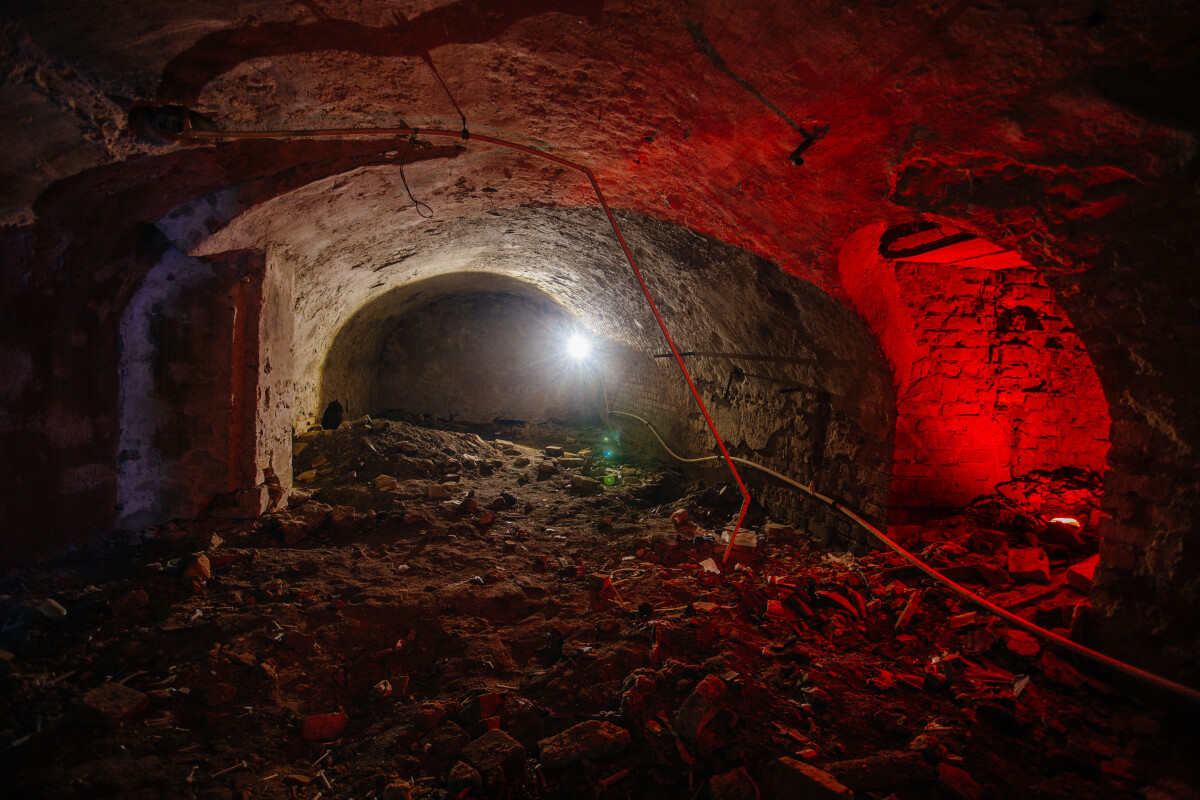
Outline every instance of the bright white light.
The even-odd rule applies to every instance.
[[[566,353],[572,358],[576,360],[582,360],[587,357],[591,349],[591,344],[588,339],[577,333],[571,335],[566,343]]]

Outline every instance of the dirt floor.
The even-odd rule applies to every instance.
[[[721,531],[738,505],[728,488],[708,487],[662,465],[604,456],[603,432],[524,428],[507,434],[522,443],[394,421],[363,420],[296,437],[297,488],[288,510],[251,520],[217,518],[113,537],[100,545],[6,577],[0,587],[0,741],[6,798],[714,798],[986,798],[1197,798],[1195,714],[1135,698],[1092,669],[973,609],[889,554],[854,557],[755,514],[744,546],[722,564]],[[1010,485],[957,517],[907,532],[915,548],[971,586],[1053,629],[1079,627],[1086,598],[1067,569],[1095,551],[1086,520],[1096,494],[1086,476],[1057,474]],[[1040,484],[1074,492],[1084,528],[1047,524],[1031,512]]]

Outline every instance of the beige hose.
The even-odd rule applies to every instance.
[[[911,564],[961,597],[1014,625],[1051,643],[1156,687],[1200,704],[1200,691],[1149,672],[1086,647],[1026,620],[985,599],[947,577],[919,559],[847,507],[772,469],[740,458],[731,458],[736,462],[768,474],[831,506],[856,523]],[[645,424],[667,453],[682,463],[697,463],[721,459],[718,455],[698,458],[684,458],[673,451],[648,421],[636,415],[618,411],[608,413],[629,417]]]

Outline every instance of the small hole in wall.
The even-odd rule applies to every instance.
[[[324,412],[321,420],[321,424],[324,429],[329,430],[337,429],[343,421],[345,414],[343,406],[336,400],[329,403]]]

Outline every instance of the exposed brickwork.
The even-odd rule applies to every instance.
[[[1095,181],[1099,174],[1076,173],[1069,191],[1053,184],[1076,170],[1057,168],[1050,182],[1041,167],[941,155],[922,164],[920,185],[905,181],[903,164],[895,176],[893,200],[913,211],[956,221],[1011,249],[1036,259],[1077,327],[1109,400],[1111,448],[1101,504],[1101,557],[1095,578],[1088,638],[1097,649],[1194,684],[1200,681],[1200,651],[1195,622],[1200,616],[1200,470],[1195,455],[1200,436],[1200,343],[1196,323],[1200,281],[1194,258],[1200,247],[1195,161],[1190,155],[1176,163],[1189,165],[1177,172],[1167,159],[1156,162],[1162,169],[1145,173],[1135,163],[1158,149],[1151,133],[1127,147],[1109,146],[1107,155],[1140,175],[1138,181]],[[1124,198],[1125,206],[1094,217],[1083,212],[1104,195]],[[1195,142],[1192,134],[1161,130],[1176,142]]]
[[[796,299],[810,336],[787,342],[779,327],[763,325],[719,354],[702,350],[685,361],[730,453],[776,471],[839,500],[878,523],[886,519],[892,450],[890,378],[859,321],[810,285],[799,284]],[[688,458],[718,454],[715,441],[674,359],[629,355],[607,372],[606,385],[610,408],[637,414],[652,423],[673,450]],[[827,542],[868,547],[865,532],[825,505],[751,467],[737,466],[752,495],[775,519],[795,524]],[[625,431],[626,442],[659,454],[660,447],[640,424],[614,414],[613,423]],[[712,484],[732,481],[725,464],[712,461],[690,467]]]
[[[964,264],[888,262],[876,250],[879,226],[856,236],[844,252],[841,270],[854,300],[875,333],[893,370],[897,393],[896,445],[892,484],[892,522],[901,523],[926,515],[933,509],[959,507],[994,489],[996,485],[1032,470],[1071,466],[1104,472],[1110,426],[1107,405],[1091,360],[1071,323],[1039,271],[1027,265],[989,271]]]
[[[883,520],[886,510],[888,480],[886,435],[855,457],[814,458],[814,442],[791,425],[788,418],[775,418],[769,448],[755,452],[728,441],[731,453],[813,486],[853,506],[870,519]],[[686,457],[700,457],[718,452],[714,441],[673,360],[661,359],[652,364],[642,358],[625,360],[607,392],[611,408],[639,415],[653,424],[673,450]],[[808,531],[824,542],[868,548],[874,545],[863,530],[824,504],[752,468],[738,464],[739,473],[750,488],[753,500],[764,507],[774,519],[788,522]],[[619,415],[611,416],[612,426],[622,428],[624,445],[659,455],[661,447],[641,424]],[[837,412],[833,435],[827,438],[835,442],[851,438],[865,445],[863,431],[843,413]],[[688,468],[713,484],[732,482],[724,463],[707,462]],[[752,417],[754,398],[740,397],[733,411]],[[821,441],[821,455],[828,453],[827,442]],[[796,398],[797,406],[807,406],[804,398]],[[709,382],[699,377],[701,388]]]

